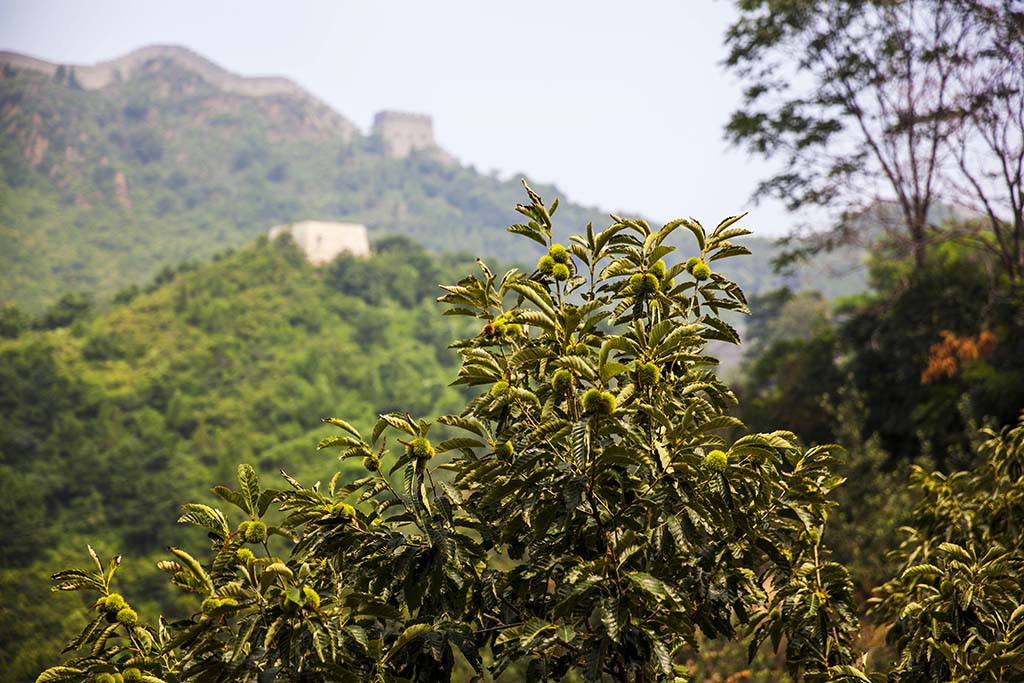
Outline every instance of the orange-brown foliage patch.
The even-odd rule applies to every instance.
[[[921,384],[928,385],[957,375],[963,362],[975,360],[989,356],[997,344],[997,337],[985,329],[975,337],[969,336],[961,337],[948,330],[941,330],[942,341],[930,346],[928,364],[921,376]]]

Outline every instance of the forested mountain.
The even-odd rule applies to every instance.
[[[66,291],[84,292],[104,301],[121,288],[149,280],[163,267],[189,260],[204,260],[228,247],[240,248],[275,224],[310,219],[366,223],[372,235],[386,233],[407,235],[432,250],[443,251],[455,245],[477,255],[509,257],[510,236],[503,229],[514,217],[510,210],[520,199],[518,179],[502,180],[461,165],[437,147],[426,146],[400,158],[379,130],[364,135],[342,116],[288,81],[238,78],[183,48],[145,48],[101,67],[57,67],[9,53],[0,54],[0,169],[0,300],[37,311]],[[845,277],[808,269],[787,281],[772,274],[769,264],[775,250],[767,239],[749,241],[756,257],[744,263],[736,281],[754,293],[786,283],[799,287],[822,282],[831,294],[860,290],[863,283],[859,252],[841,258],[837,268]],[[589,221],[603,228],[610,220],[600,212],[562,199],[559,224],[564,231],[580,231]],[[550,201],[560,194],[554,188],[535,184],[535,189]]]
[[[204,259],[229,247],[240,247],[275,224],[307,219],[334,219],[365,223],[372,233],[403,233],[436,250],[457,244],[476,253],[502,254],[509,239],[502,229],[520,190],[517,182],[497,180],[454,163],[442,154],[415,151],[404,159],[394,158],[379,135],[362,135],[347,121],[300,91],[255,96],[223,89],[172,52],[157,52],[123,79],[93,90],[84,89],[71,69],[51,77],[20,65],[6,65],[0,85],[0,162],[4,171],[0,193],[0,237],[4,244],[0,264],[0,298],[33,308],[66,290],[87,291],[103,299],[124,286],[148,279],[162,267],[190,259]],[[601,218],[601,214],[565,203],[562,210],[574,225]]]
[[[456,377],[457,357],[446,344],[466,331],[464,323],[436,314],[435,284],[476,265],[436,259],[403,238],[378,241],[374,258],[357,260],[343,256],[324,271],[315,271],[291,243],[262,240],[213,263],[164,273],[163,280],[100,315],[83,308],[59,321],[56,329],[27,331],[0,342],[0,599],[8,616],[0,627],[0,680],[31,680],[62,645],[71,603],[44,609],[48,575],[67,558],[77,555],[90,542],[105,550],[131,551],[130,580],[146,582],[141,592],[159,602],[166,593],[153,569],[154,555],[182,535],[172,522],[181,503],[194,498],[211,501],[210,482],[231,481],[237,462],[251,462],[276,480],[278,468],[309,479],[324,471],[325,454],[315,452],[316,441],[328,431],[316,419],[342,413],[363,427],[370,426],[378,413],[401,408],[432,414],[453,410],[464,399],[448,384]]]

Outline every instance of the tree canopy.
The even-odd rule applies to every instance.
[[[970,232],[970,239],[998,254],[1007,275],[1015,280],[1023,274],[1021,190],[1024,179],[1024,39],[1024,14],[1015,3],[996,0],[869,0],[861,2],[738,0],[740,18],[728,29],[726,64],[746,82],[742,108],[735,112],[726,128],[727,138],[758,154],[783,161],[781,170],[761,184],[758,194],[779,197],[791,207],[827,207],[842,239],[858,228],[853,218],[879,202],[893,202],[897,216],[885,226],[905,244],[918,263],[923,265],[926,246],[937,238],[934,210],[940,200],[977,211],[987,219],[989,238]]]

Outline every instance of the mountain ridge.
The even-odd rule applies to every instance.
[[[10,50],[0,51],[0,62],[18,68],[33,70],[53,78],[61,68],[72,70],[79,86],[86,90],[99,90],[133,78],[153,60],[170,60],[198,75],[210,84],[226,92],[251,97],[264,97],[280,95],[301,98],[335,113],[340,133],[350,137],[358,131],[357,127],[342,114],[291,79],[284,76],[246,76],[232,72],[185,46],[170,44],[155,44],[137,48],[119,57],[91,64],[62,64]]]

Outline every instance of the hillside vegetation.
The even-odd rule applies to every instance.
[[[415,151],[403,160],[388,155],[382,138],[351,133],[351,125],[331,124],[339,116],[325,120],[321,103],[289,95],[250,97],[221,90],[173,58],[153,58],[127,79],[96,90],[82,90],[68,73],[58,79],[7,64],[0,74],[0,237],[0,299],[36,312],[67,291],[83,292],[103,301],[123,287],[148,281],[163,267],[189,260],[205,260],[224,249],[244,246],[276,224],[308,219],[364,222],[372,234],[401,233],[438,252],[456,245],[475,254],[511,259],[512,236],[502,230],[520,198],[518,179],[503,180],[443,159],[443,155]],[[777,251],[768,240],[751,240],[756,257],[741,266],[736,280],[751,293],[787,284],[799,289],[818,282],[832,295],[861,290],[864,282],[859,251],[839,258],[834,272],[807,268],[788,280],[775,276],[768,265]],[[609,222],[603,213],[564,201],[560,209],[566,231]],[[559,196],[554,187],[534,185],[543,197]]]
[[[449,270],[474,267],[471,261],[437,260],[401,237],[376,243],[377,255],[365,262],[343,257],[321,272],[313,269],[290,242],[269,243],[266,239],[208,265],[172,270],[147,291],[122,293],[122,301],[100,316],[81,306],[68,316],[41,323],[56,329],[28,331],[0,342],[0,599],[9,617],[0,625],[0,680],[33,680],[51,653],[59,650],[80,613],[65,604],[51,610],[43,607],[49,573],[91,541],[101,550],[130,549],[129,581],[166,609],[172,609],[161,581],[153,575],[154,553],[183,538],[174,521],[179,504],[193,498],[213,502],[209,483],[230,479],[238,461],[252,462],[266,475],[283,470],[314,479],[333,456],[317,455],[315,445],[328,431],[317,419],[340,413],[367,429],[380,413],[402,408],[425,413],[453,411],[465,398],[448,385],[456,375],[458,357],[445,347],[450,339],[470,332],[465,322],[436,315],[435,288]]]
[[[8,69],[0,85],[0,124],[4,132],[0,153],[3,175],[0,198],[0,238],[5,244],[0,263],[0,298],[34,308],[65,290],[88,291],[103,299],[124,286],[149,279],[162,267],[190,259],[205,259],[226,248],[243,246],[275,224],[306,219],[335,219],[365,223],[372,232],[404,233],[432,249],[448,249],[453,243],[480,253],[503,254],[509,237],[500,229],[517,197],[517,183],[500,181],[425,154],[401,160],[387,156],[380,138],[358,136],[348,143],[344,134],[318,124],[302,100],[285,96],[255,98],[222,92],[171,60],[161,60],[126,82],[89,92],[33,72]],[[599,213],[567,204],[563,209],[578,225],[600,218]]]

